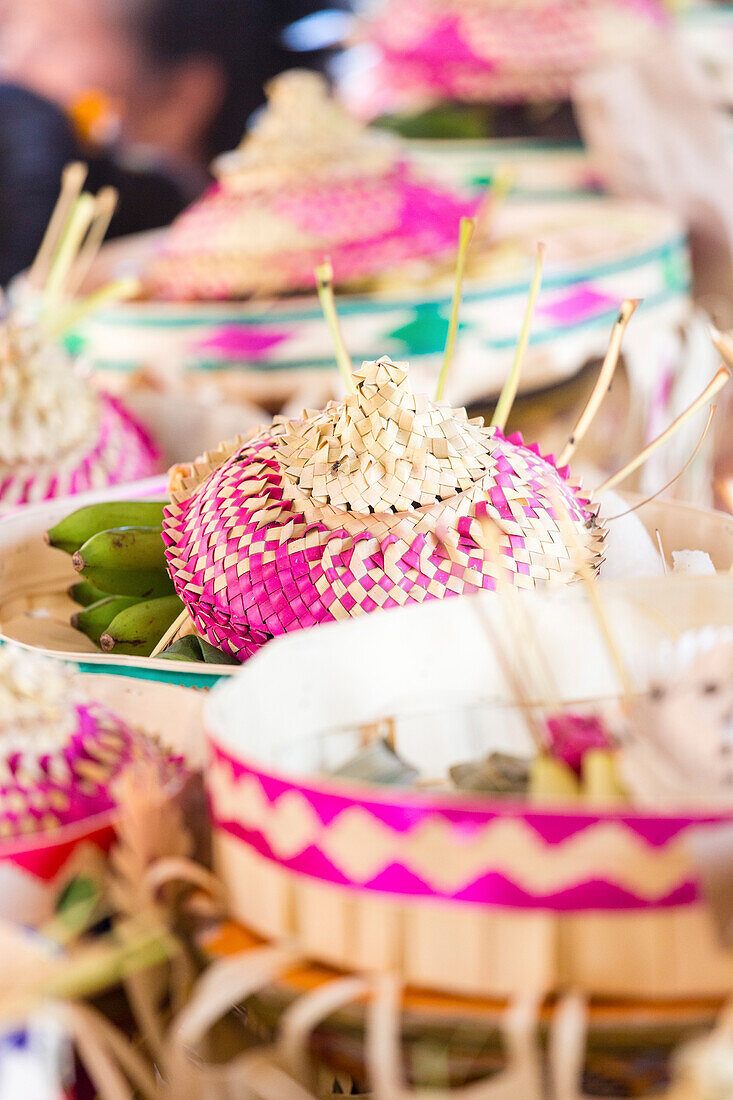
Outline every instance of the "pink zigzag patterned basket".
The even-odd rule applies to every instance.
[[[600,996],[678,997],[727,995],[733,975],[730,953],[720,947],[687,844],[701,826],[730,825],[730,813],[701,815],[562,807],[543,809],[515,803],[364,786],[332,778],[294,776],[260,761],[248,750],[246,733],[235,746],[210,723],[211,763],[207,776],[214,826],[216,866],[230,893],[234,916],[262,936],[295,940],[312,957],[333,965],[370,969],[398,969],[407,983],[474,995],[506,996],[532,988],[546,993],[569,985]]]

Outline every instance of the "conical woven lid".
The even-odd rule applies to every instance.
[[[32,324],[22,325],[11,319],[0,326],[0,512],[23,504],[153,475],[158,470],[158,453],[150,437],[119,402],[95,389],[90,378],[62,348],[47,341]]]
[[[317,73],[304,70],[291,70],[270,81],[265,87],[268,105],[237,149],[220,157],[214,164],[215,175],[227,188],[244,192],[302,184],[305,177],[309,186],[357,177],[382,175],[390,170],[400,159],[399,145],[387,135],[369,131],[346,111],[329,93],[325,80]]]
[[[277,420],[270,428],[233,442],[175,472],[163,532],[170,573],[197,627],[214,644],[243,659],[277,633],[408,603],[495,588],[499,575],[522,589],[550,579],[568,580],[575,577],[578,551],[595,570],[599,566],[605,532],[596,523],[596,508],[539,447],[525,447],[519,435],[508,438],[459,411],[411,393],[407,366],[382,357],[355,374],[356,393],[322,411],[306,411],[299,420]]]
[[[352,118],[330,95],[324,80],[314,73],[295,71],[283,74],[268,85],[269,102],[259,122],[237,150],[221,158],[215,166],[218,183],[172,225],[163,248],[146,273],[149,292],[160,297],[182,299],[223,299],[315,289],[314,268],[327,257],[331,259],[337,284],[357,282],[419,258],[441,258],[455,251],[461,217],[476,212],[476,200],[450,193],[422,179],[405,163],[395,139],[371,132]]]
[[[18,464],[58,460],[65,454],[93,444],[99,428],[99,409],[97,397],[89,381],[80,374],[62,349],[40,339],[32,327],[19,327],[7,322],[0,330],[0,482],[15,470]]]
[[[396,511],[431,505],[472,487],[491,466],[492,439],[480,420],[469,421],[464,411],[437,404],[413,393],[408,382],[408,365],[385,358],[367,363],[355,374],[356,392],[340,403],[331,403],[323,413],[288,423],[278,449],[284,475],[315,502],[360,513]]]

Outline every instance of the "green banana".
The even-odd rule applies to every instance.
[[[166,568],[164,548],[160,530],[154,527],[130,527],[102,531],[92,536],[73,556],[72,561],[75,569],[94,586],[109,594],[135,596],[146,599],[162,597],[173,593],[174,587]]]
[[[106,596],[71,616],[71,626],[85,635],[95,644],[99,647],[101,636],[108,628],[116,616],[122,611],[141,602],[134,597],[126,596]]]
[[[149,656],[161,638],[183,610],[183,603],[176,595],[144,601],[122,611],[113,619],[106,632],[101,635],[100,644],[104,652],[127,655]]]
[[[45,539],[48,544],[73,555],[86,541],[99,532],[115,528],[123,528],[133,526],[151,526],[160,528],[162,526],[163,512],[166,502],[158,501],[129,502],[124,501],[109,501],[87,506],[75,511],[46,532]]]
[[[107,598],[108,594],[96,588],[87,581],[82,581],[70,586],[67,590],[69,597],[76,603],[83,607],[87,607],[101,599]]]

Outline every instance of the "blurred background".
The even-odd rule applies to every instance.
[[[57,197],[61,170],[70,161],[83,158],[90,166],[89,184],[92,191],[109,184],[119,189],[120,201],[109,233],[110,237],[166,225],[208,186],[211,159],[239,143],[250,115],[264,102],[263,83],[292,64],[323,70],[344,30],[343,15],[349,0],[1,0],[0,13],[0,283],[4,283],[32,261]]]

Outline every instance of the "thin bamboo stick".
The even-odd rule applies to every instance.
[[[666,442],[701,408],[709,401],[729,382],[731,374],[727,367],[721,366],[711,381],[692,404],[677,417],[669,427],[651,442],[628,463],[599,486],[595,493],[599,493],[612,488],[624,480],[634,472],[661,446]]]
[[[462,287],[467,251],[476,226],[475,219],[461,218],[460,232],[456,271],[455,285],[448,332],[442,365],[435,396],[435,401],[442,401],[448,376],[453,362],[461,301]]]
[[[491,422],[492,426],[504,431],[517,394],[522,367],[529,341],[531,325],[542,280],[542,271],[546,250],[545,244],[539,243],[537,251],[537,258],[524,318],[511,369],[503,388]]]
[[[596,415],[610,387],[619,359],[623,334],[641,300],[624,300],[612,332],[608,349],[596,384],[581,415],[569,437],[565,447],[559,457],[558,466],[563,467],[569,462],[578,445],[582,440]]]

